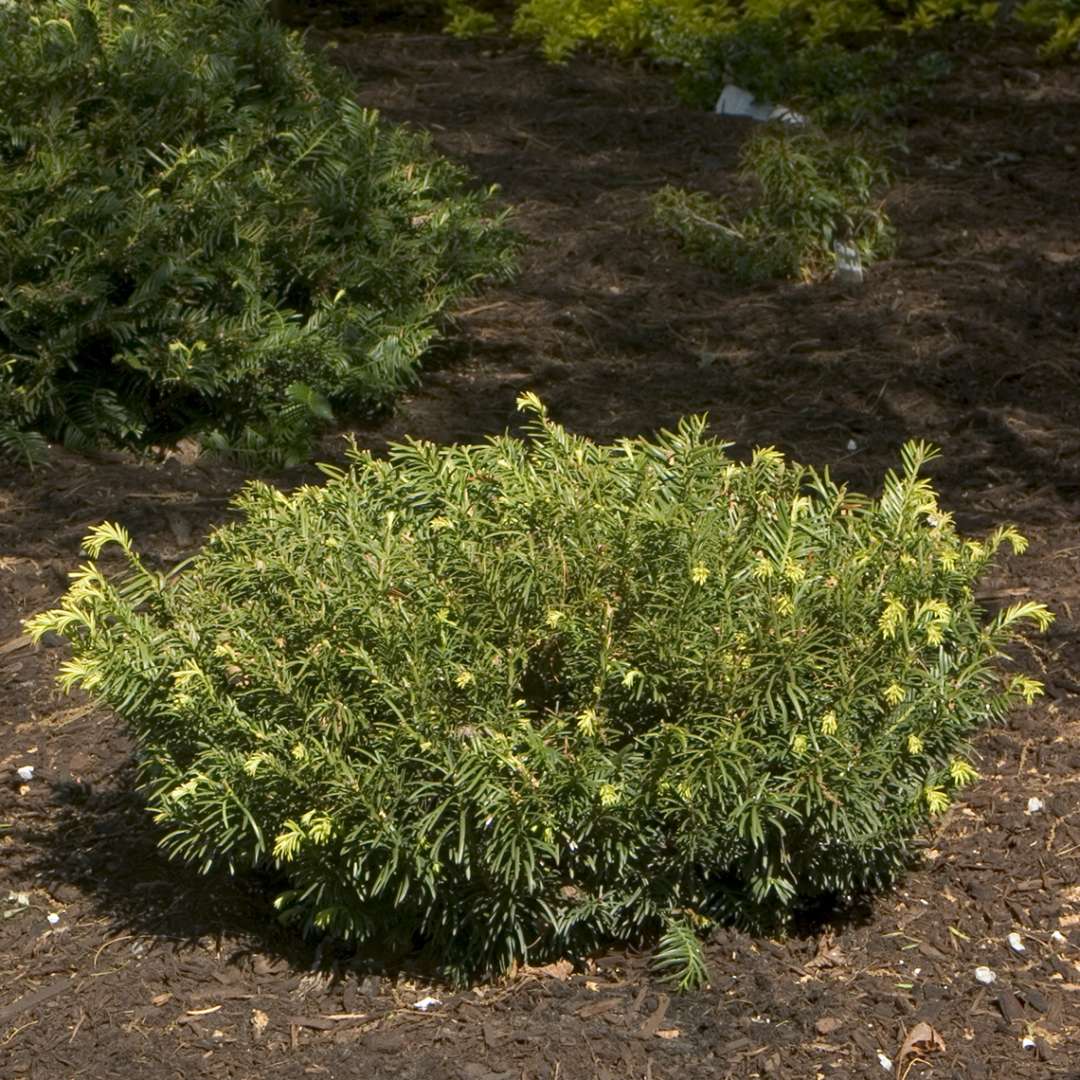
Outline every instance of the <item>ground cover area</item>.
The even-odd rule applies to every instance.
[[[186,557],[227,510],[242,473],[177,452],[150,463],[56,452],[50,469],[32,474],[6,465],[0,483],[0,1078],[215,1077],[653,1078],[1080,1077],[1080,303],[1080,227],[1075,181],[1080,160],[1080,79],[1075,70],[1033,68],[1030,50],[1011,44],[964,58],[935,101],[912,116],[890,209],[902,237],[897,257],[876,267],[862,290],[788,284],[738,290],[691,263],[648,225],[648,194],[667,182],[724,194],[748,123],[686,110],[661,75],[592,59],[548,68],[529,49],[393,27],[346,28],[337,8],[312,33],[356,78],[361,102],[432,130],[439,149],[502,188],[528,244],[519,280],[460,307],[420,390],[357,437],[372,449],[408,434],[440,441],[476,440],[515,424],[514,399],[525,388],[539,392],[560,422],[600,440],[650,431],[702,410],[739,455],[769,443],[870,490],[908,437],[925,437],[945,449],[931,473],[962,528],[973,533],[1010,519],[1033,543],[979,586],[988,608],[1026,595],[1050,604],[1058,620],[1017,662],[1046,682],[1046,697],[977,744],[983,777],[924,840],[918,866],[896,891],[774,942],[724,931],[709,944],[713,978],[708,990],[676,997],[649,975],[647,955],[620,951],[462,991],[278,931],[259,882],[197,877],[159,857],[152,824],[132,790],[131,747],[115,717],[53,688],[63,647],[31,648],[19,621],[59,598],[88,528],[103,519],[123,522],[162,566]],[[339,441],[327,438],[322,457],[338,456]]]

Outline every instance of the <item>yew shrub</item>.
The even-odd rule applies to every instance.
[[[515,245],[487,191],[469,188],[462,170],[435,154],[424,136],[383,121],[355,103],[348,79],[269,16],[261,0],[39,0],[0,6],[0,194],[0,449],[35,457],[47,437],[78,445],[147,445],[196,434],[212,445],[271,463],[305,457],[312,433],[339,408],[357,412],[379,407],[412,382],[446,305],[488,277],[510,274]]]
[[[932,451],[912,442],[876,499],[863,496],[766,448],[738,464],[695,418],[658,437],[598,445],[551,422],[537,398],[524,396],[533,416],[524,438],[498,437],[481,446],[395,445],[385,461],[356,450],[350,468],[288,495],[256,482],[237,499],[240,520],[216,530],[200,553],[170,575],[148,569],[118,525],[101,525],[85,543],[94,560],[108,543],[121,547],[126,573],[85,565],[59,607],[32,620],[32,633],[59,632],[73,645],[62,678],[116,709],[140,746],[141,783],[169,853],[202,869],[273,866],[290,881],[276,901],[284,916],[355,942],[422,939],[460,979],[614,940],[662,939],[657,963],[684,986],[706,977],[697,932],[720,920],[776,928],[802,906],[886,885],[905,867],[910,841],[974,774],[966,740],[1040,685],[1002,670],[999,657],[1025,623],[1049,624],[1046,608],[1026,601],[987,618],[971,589],[1003,541],[1022,550],[1022,537],[1005,527],[980,540],[961,537],[920,471]]]

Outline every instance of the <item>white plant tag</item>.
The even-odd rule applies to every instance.
[[[782,105],[776,105],[766,102],[758,102],[748,90],[727,83],[723,89],[714,109],[715,114],[747,117],[759,122],[766,122],[776,120],[790,124],[801,125],[807,122],[806,118]]]
[[[836,267],[834,273],[834,279],[844,284],[861,284],[864,279],[864,271],[859,252],[854,246],[837,240],[834,245],[834,250],[836,257]]]

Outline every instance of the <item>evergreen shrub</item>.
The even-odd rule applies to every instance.
[[[445,5],[446,21],[444,27],[447,33],[463,39],[467,39],[492,34],[497,30],[497,21],[491,13],[477,8],[463,0],[446,0]]]
[[[941,52],[924,47],[895,32],[862,32],[837,40],[831,35],[817,36],[805,14],[788,13],[770,19],[745,19],[735,30],[672,48],[685,57],[677,82],[688,102],[712,109],[724,84],[729,81],[753,93],[759,100],[782,104],[808,117],[823,128],[878,128],[896,121],[901,110],[910,103],[928,96],[934,84],[947,75],[951,64]]]
[[[575,51],[583,46],[596,44],[625,55],[642,52],[673,63],[686,63],[685,50],[696,42],[712,39],[715,35],[732,30],[738,21],[738,11],[724,0],[718,3],[699,0],[543,0],[521,0],[516,6],[513,28],[518,35],[537,40],[546,58],[555,63],[563,62]]]
[[[741,149],[740,178],[755,189],[755,202],[739,214],[724,200],[668,186],[652,197],[656,222],[679,238],[689,253],[704,264],[728,273],[743,284],[779,277],[794,277],[809,281],[822,278],[835,269],[837,242],[853,246],[866,266],[889,255],[895,247],[894,231],[881,201],[892,175],[885,155],[867,138],[855,135],[826,135],[816,128],[790,130],[783,122],[773,122],[751,136]]]
[[[74,647],[62,677],[118,710],[138,739],[142,786],[171,856],[235,871],[271,863],[291,882],[276,902],[286,916],[350,940],[424,942],[462,979],[617,939],[662,935],[659,964],[684,985],[706,977],[696,932],[720,919],[773,928],[802,905],[885,885],[904,868],[909,841],[974,775],[966,740],[1040,685],[1001,671],[997,660],[1023,623],[1049,624],[1046,608],[1026,601],[987,618],[971,590],[1003,541],[1022,551],[1024,539],[1007,527],[980,541],[959,535],[920,470],[933,451],[912,442],[877,499],[859,495],[767,448],[740,465],[691,418],[657,437],[599,446],[552,423],[533,394],[520,403],[535,414],[523,439],[503,436],[480,446],[396,445],[384,461],[354,450],[350,469],[288,495],[256,482],[236,502],[241,520],[216,530],[198,556],[169,576],[148,569],[120,526],[100,525],[85,543],[92,558],[117,543],[127,560],[123,574],[86,564],[59,608],[31,620],[32,633],[62,633]]]
[[[581,47],[596,45],[623,54],[641,54],[681,70],[697,83],[710,76],[717,85],[736,74],[741,61],[768,39],[783,35],[785,55],[777,58],[789,74],[811,67],[811,83],[828,76],[823,65],[829,56],[817,51],[830,44],[857,54],[866,49],[904,47],[904,41],[920,42],[919,36],[945,25],[1024,28],[1044,40],[1043,53],[1048,59],[1075,56],[1080,30],[1080,7],[1075,0],[1025,0],[1018,4],[988,0],[818,0],[517,0],[514,27],[518,34],[536,39],[547,58],[560,63]],[[755,72],[769,77],[763,65],[743,66],[741,76]],[[719,58],[734,62],[727,73],[715,62]],[[836,52],[833,57],[843,69],[849,61]],[[873,55],[859,58],[856,65],[873,64]],[[839,71],[841,82],[849,81],[848,75]]]
[[[412,379],[443,307],[485,276],[509,273],[513,244],[486,191],[468,190],[461,171],[435,154],[423,136],[387,124],[354,102],[348,80],[267,15],[261,0],[39,0],[0,5],[0,239],[0,431],[10,449],[34,449],[28,429],[75,443],[145,444],[202,432],[211,443],[278,457],[302,455],[313,425],[328,418],[332,405],[363,409],[383,404]]]

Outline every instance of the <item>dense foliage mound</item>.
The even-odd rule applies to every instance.
[[[255,483],[237,501],[242,520],[217,530],[200,554],[170,577],[146,569],[121,528],[103,524],[85,543],[94,559],[112,541],[123,549],[130,571],[110,578],[96,563],[83,567],[60,608],[31,620],[31,631],[63,633],[75,648],[63,676],[119,710],[138,739],[144,790],[170,853],[204,868],[274,865],[292,881],[277,903],[290,916],[356,941],[425,940],[460,977],[617,938],[663,933],[660,961],[687,983],[704,976],[695,931],[721,918],[773,926],[803,904],[884,884],[904,867],[907,841],[974,773],[965,756],[967,736],[1040,687],[1023,676],[1004,677],[994,662],[1025,620],[1047,625],[1046,608],[1029,602],[984,619],[971,587],[1003,540],[1021,550],[1023,538],[1006,528],[981,541],[961,538],[918,470],[932,452],[912,443],[878,499],[862,497],[766,448],[737,465],[694,419],[655,439],[598,446],[553,424],[530,394],[521,403],[537,414],[523,440],[503,436],[479,447],[394,446],[387,461],[355,451],[351,469],[289,495]]]
[[[354,408],[383,403],[412,378],[441,308],[482,276],[509,271],[512,246],[500,221],[487,213],[488,192],[467,192],[459,170],[435,156],[422,136],[389,126],[351,100],[346,80],[270,18],[259,0],[149,0],[131,6],[111,0],[39,0],[0,5],[0,168],[0,434],[10,449],[34,450],[30,429],[71,442],[145,443],[200,431],[216,442],[256,452],[301,453],[311,426],[337,403]]]

